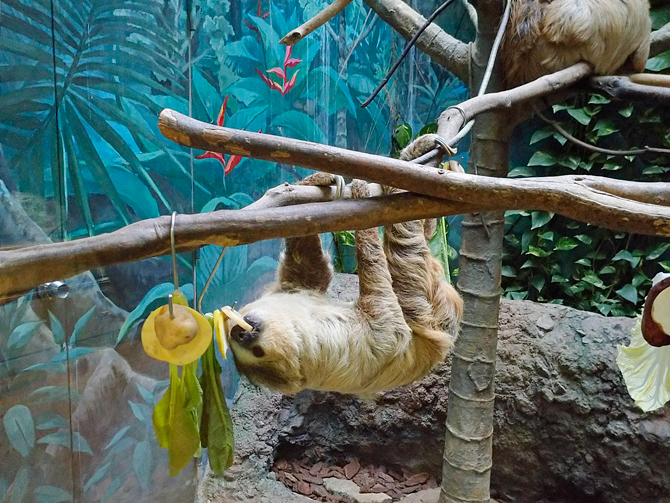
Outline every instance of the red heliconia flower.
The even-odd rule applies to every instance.
[[[287,45],[283,64],[283,68],[275,67],[265,71],[268,73],[272,73],[281,78],[283,82],[281,84],[269,78],[256,68],[255,70],[270,89],[279,91],[284,96],[294,87],[299,69],[296,71],[289,80],[287,74],[287,69],[295,67],[298,64],[302,62],[302,60],[295,58],[291,58],[292,46],[288,46]]]
[[[195,156],[196,159],[207,159],[209,158],[218,160],[222,164],[224,171],[224,177],[228,174],[239,164],[243,157],[236,155],[230,155],[227,161],[223,154],[218,152],[206,151],[205,153]],[[217,126],[222,127],[225,119],[226,108],[229,94],[224,100],[216,121]],[[258,131],[260,134],[261,130]]]
[[[258,0],[257,7],[257,17],[264,19],[265,19],[269,16],[270,12],[269,11],[264,14],[262,14],[261,7],[261,0]],[[261,37],[260,30],[255,26],[245,20],[244,22],[250,30],[254,31],[257,34],[257,38],[260,42]]]

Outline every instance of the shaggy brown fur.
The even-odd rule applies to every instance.
[[[326,297],[325,292],[332,276],[330,261],[322,249],[318,236],[288,239],[278,272],[278,282],[274,290],[240,311],[255,329],[246,333],[239,327],[232,329],[231,344],[238,369],[253,382],[291,395],[306,388],[370,396],[380,391],[408,383],[423,376],[446,357],[453,345],[462,315],[462,301],[452,286],[445,282],[443,268],[431,255],[425,239],[423,221],[413,221],[385,227],[383,246],[377,228],[356,232],[359,284],[359,299],[353,303],[342,302]],[[332,184],[332,175],[318,173],[304,182],[319,185]],[[366,183],[356,179],[352,184],[353,197],[367,197]],[[396,191],[387,187],[386,193]]]
[[[618,71],[631,72],[642,72],[648,56],[651,25],[648,0],[512,0],[512,11],[501,49],[506,85],[508,89],[529,82],[546,74],[560,70],[580,61],[592,63],[597,74],[610,74]]]

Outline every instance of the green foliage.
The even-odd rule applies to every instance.
[[[357,272],[357,265],[355,243],[355,233],[352,231],[341,231],[333,233],[333,240],[334,252],[333,259],[335,271],[339,272],[352,274]]]
[[[639,311],[656,272],[670,270],[670,243],[662,238],[613,232],[542,211],[507,211],[502,285],[505,297],[558,303],[607,315],[633,315]],[[609,149],[622,150],[648,145],[668,148],[670,141],[665,125],[669,119],[667,110],[623,103],[611,103],[603,96],[596,95],[578,99],[571,103],[554,106],[555,116],[566,130],[583,141]],[[575,146],[547,125],[534,130],[528,142],[537,149],[523,167],[523,158],[516,161],[522,166],[511,171],[510,176],[588,174],[643,181],[669,181],[667,156],[658,154],[617,157],[594,152]]]
[[[200,380],[203,395],[202,420],[200,427],[200,439],[202,446],[208,449],[209,462],[213,472],[220,475],[232,465],[234,453],[234,437],[232,420],[228,410],[220,379],[221,367],[216,359],[214,349],[214,341],[202,357],[202,374]]]

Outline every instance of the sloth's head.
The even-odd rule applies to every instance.
[[[238,371],[246,375],[253,384],[267,387],[288,394],[293,394],[303,389],[305,380],[300,367],[300,337],[297,333],[296,328],[286,315],[288,306],[280,306],[267,297],[241,309],[244,319],[252,328],[250,332],[237,325],[231,327],[230,344]]]

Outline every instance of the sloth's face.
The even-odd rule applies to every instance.
[[[289,394],[295,393],[301,389],[305,379],[301,376],[299,350],[299,343],[289,321],[282,314],[283,310],[276,311],[276,307],[263,305],[261,300],[243,309],[244,320],[253,328],[248,332],[238,325],[231,327],[230,342],[238,371],[246,375],[254,384],[263,386]]]

